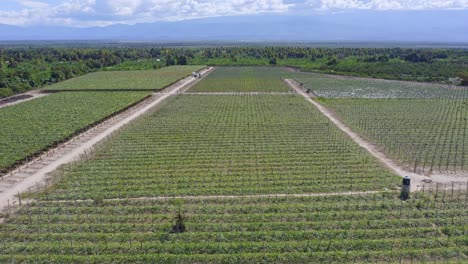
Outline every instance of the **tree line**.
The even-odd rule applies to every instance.
[[[172,65],[200,64],[211,65],[272,65],[296,67],[306,71],[312,71],[359,76],[406,80],[445,82],[458,75],[464,84],[468,84],[468,49],[415,49],[393,48],[320,48],[298,47],[180,47],[149,46],[109,47],[102,48],[76,47],[72,48],[62,47],[0,47],[0,97],[4,97],[85,74],[90,72],[102,70],[127,70],[152,69]]]

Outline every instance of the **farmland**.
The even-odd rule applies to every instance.
[[[407,170],[426,174],[437,173],[449,173],[466,171],[468,167],[468,147],[466,143],[468,139],[467,128],[468,104],[468,88],[459,86],[369,79],[327,75],[321,74],[312,74],[307,78],[300,77],[295,79],[303,84],[304,88],[310,88],[317,96],[322,97],[318,101],[333,111],[347,125],[377,146],[393,159],[405,166]]]
[[[104,71],[92,73],[56,84],[46,88],[46,90],[57,91],[75,91],[80,90],[112,91],[116,90],[133,91],[154,91],[165,87],[180,79],[189,75],[194,71],[197,71],[205,67],[203,66],[172,66],[170,67],[165,67],[157,70],[135,71]]]
[[[67,174],[64,180],[56,185],[56,192],[47,195],[51,199],[89,199],[99,194],[106,198],[187,195],[228,195],[349,191],[376,190],[393,187],[400,181],[355,144],[303,99],[296,95],[235,95],[181,95],[160,110],[144,118],[113,138],[112,142],[102,147],[91,160],[78,165]]]
[[[290,91],[280,78],[308,75],[271,67],[220,67],[184,93],[176,93],[90,150],[80,160],[65,164],[54,172],[42,189],[22,192],[23,205],[0,213],[0,262],[13,263],[308,263],[463,263],[468,261],[468,186],[435,184],[429,189],[414,182],[418,187],[408,200],[401,200],[399,191],[401,179],[359,145],[303,97]],[[443,171],[464,170],[466,166],[466,100],[457,93],[456,98],[363,99],[321,98],[315,100],[336,112],[338,116],[364,137],[376,142],[395,159],[410,166]],[[74,92],[53,94],[52,96],[108,94],[130,95],[135,93]],[[414,162],[408,153],[418,153]]]
[[[311,73],[306,75],[298,75],[297,81],[304,84],[305,87],[312,89],[317,96],[327,98],[417,98],[422,99],[451,98],[468,98],[468,88],[451,85],[410,82],[383,80],[367,78],[362,78],[338,76]]]
[[[283,83],[281,78],[288,73],[285,68],[267,67],[219,67],[204,80],[190,90],[192,92],[288,92],[289,90],[287,86]]]
[[[369,195],[317,197],[245,197],[241,199],[218,198],[206,199],[119,200],[79,202],[73,200],[59,203],[41,201],[25,206],[5,224],[0,227],[0,262],[13,262],[61,263],[65,262],[84,263],[92,262],[107,263],[227,263],[252,262],[287,263],[324,262],[329,263],[396,263],[465,262],[468,252],[467,239],[468,199],[465,193],[440,190],[436,193],[427,191],[403,203],[394,192]],[[174,223],[174,216],[179,209],[184,216],[187,232],[176,234],[168,233]]]
[[[332,109],[349,125],[357,131],[377,144],[395,159],[404,163],[412,170],[418,170],[426,172],[433,172],[462,171],[468,169],[468,120],[468,108],[466,99],[381,99],[377,100],[365,99],[322,99],[321,102]]]
[[[59,93],[0,109],[0,124],[2,124],[0,131],[0,171],[29,156],[48,148],[58,142],[65,140],[79,131],[94,123],[99,121],[112,114],[148,96],[147,92],[117,93],[78,92],[74,93]]]

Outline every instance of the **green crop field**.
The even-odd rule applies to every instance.
[[[290,89],[285,85],[281,79],[288,74],[287,69],[276,67],[217,67],[214,72],[207,76],[205,80],[199,83],[189,90],[192,92],[288,92]]]
[[[468,196],[464,193],[447,191],[429,192],[419,193],[418,197],[402,202],[396,193],[383,193],[371,195],[315,197],[245,197],[241,199],[219,198],[205,199],[119,200],[69,201],[57,203],[46,201],[39,201],[24,207],[0,227],[0,262],[7,263],[232,263],[442,263],[466,263],[468,251]],[[179,211],[182,215],[186,229],[185,233],[169,233]]]
[[[305,88],[311,88],[317,96],[321,97],[318,101],[336,113],[344,123],[382,149],[393,159],[405,165],[408,170],[427,173],[467,171],[468,165],[468,121],[468,88],[459,86],[435,84],[381,80],[362,78],[335,76],[320,74],[310,74],[310,78],[295,78],[299,82],[303,83]]]
[[[100,120],[148,96],[148,92],[116,93],[82,92],[74,93],[59,93],[0,109],[0,171],[29,156],[39,152],[71,136],[76,132],[86,127],[91,124]]]
[[[134,90],[145,90],[152,91],[160,89],[171,84],[176,81],[189,75],[194,71],[198,71],[206,66],[171,66],[156,70],[136,71],[107,71],[91,73],[77,78],[72,79],[47,87],[46,90],[84,90],[125,90],[129,91]]]
[[[291,193],[380,190],[396,186],[399,180],[361,149],[301,97],[294,95],[267,95],[263,96],[247,95],[232,96],[228,95],[181,95],[162,109],[144,118],[117,136],[95,155],[94,159],[73,168],[64,181],[58,184],[53,195],[54,199],[87,199],[99,194],[107,198],[125,197],[188,195],[226,195]]]
[[[41,191],[22,193],[23,205],[0,213],[0,263],[468,263],[468,186],[435,184],[431,190],[421,186],[403,202],[399,192],[401,180],[339,129],[302,96],[292,93],[281,79],[307,75],[273,67],[220,67],[185,93],[176,95],[118,131],[80,160],[60,167]],[[449,96],[436,99],[357,99],[321,98],[317,101],[333,110],[346,124],[388,152],[397,160],[419,169],[449,171],[466,169],[466,133],[468,111],[466,99],[457,92],[454,99]]]
[[[317,96],[327,98],[430,98],[468,98],[468,88],[464,87],[450,85],[410,82],[385,80],[375,79],[325,75],[323,74],[315,74],[311,73],[306,79],[304,75],[296,79],[298,82],[303,83],[305,87],[312,89]]]
[[[436,171],[440,172],[455,171],[466,171],[468,167],[468,99],[380,99],[376,100],[370,99],[320,99],[321,103],[334,110],[344,122],[382,148],[394,158],[408,165],[410,169],[427,172]]]

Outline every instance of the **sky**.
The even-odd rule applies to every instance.
[[[4,24],[28,27],[33,26],[56,26],[79,27],[106,26],[118,24],[125,24],[148,23],[160,21],[174,21],[213,17],[265,14],[304,15],[315,15],[320,16],[331,14],[351,12],[358,10],[365,10],[369,12],[404,11],[410,10],[414,11],[463,10],[468,10],[468,0],[0,0],[0,24]]]

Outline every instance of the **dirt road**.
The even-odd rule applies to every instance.
[[[0,108],[3,108],[9,106],[15,105],[24,102],[32,100],[49,95],[49,94],[44,93],[40,93],[40,91],[36,90],[17,95],[7,98],[0,100]],[[19,98],[16,101],[15,98]]]
[[[0,212],[10,205],[20,203],[17,195],[44,184],[47,178],[48,174],[54,171],[61,166],[80,159],[84,155],[89,152],[92,147],[110,136],[111,134],[145,113],[171,96],[179,93],[189,88],[202,79],[191,77],[187,77],[172,85],[159,93],[155,93],[153,96],[132,108],[92,129],[81,134],[55,149],[44,154],[37,159],[4,176],[0,182]],[[209,68],[202,71],[202,76],[207,76],[214,68]]]
[[[292,93],[290,92],[186,92],[183,94],[190,95],[292,95]]]
[[[372,194],[383,193],[386,191],[368,191],[366,192],[341,192],[319,193],[296,193],[288,194],[284,193],[274,194],[263,194],[241,195],[209,195],[187,196],[163,196],[149,197],[119,198],[103,199],[103,201],[109,201],[107,202],[118,201],[154,201],[179,200],[199,200],[222,199],[237,199],[260,198],[272,198],[295,197],[318,197],[341,196],[371,195]],[[48,201],[46,202],[61,203],[93,202],[95,201],[91,199],[87,199],[85,200],[62,200]]]
[[[340,129],[344,132],[354,141],[360,146],[368,151],[373,156],[378,159],[381,163],[390,169],[396,174],[402,177],[409,176],[412,180],[411,190],[415,191],[423,185],[437,184],[438,183],[448,187],[455,183],[457,186],[462,185],[467,186],[468,175],[463,173],[453,174],[433,174],[429,176],[417,174],[406,170],[398,165],[396,162],[389,158],[375,146],[371,143],[367,141],[353,131],[336,117],[333,112],[332,112],[314,100],[299,87],[295,81],[286,78],[285,81],[295,91],[311,103],[324,115]]]

